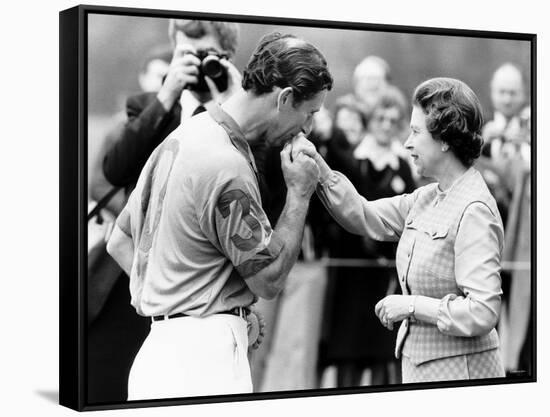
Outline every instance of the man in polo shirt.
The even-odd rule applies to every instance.
[[[274,33],[262,39],[244,71],[242,88],[220,106],[211,105],[206,112],[182,124],[156,149],[147,162],[127,205],[119,217],[108,245],[108,251],[129,275],[132,304],[140,315],[152,317],[151,331],[135,359],[129,378],[129,400],[253,392],[247,355],[247,338],[246,309],[260,297],[272,298],[283,288],[285,279],[298,256],[309,199],[318,181],[318,169],[314,161],[303,154],[291,157],[292,143],[311,131],[313,115],[319,110],[333,82],[323,55],[312,45],[293,36]],[[261,205],[257,169],[249,144],[263,141],[269,145],[287,144],[281,153],[282,168],[288,191],[284,208],[273,230]]]

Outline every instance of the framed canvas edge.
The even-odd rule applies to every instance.
[[[59,403],[72,409],[83,411],[135,408],[257,400],[356,394],[441,388],[451,388],[537,382],[536,362],[536,288],[536,116],[536,51],[537,34],[480,30],[394,25],[242,15],[88,5],[79,5],[59,12],[60,32],[60,114],[59,118],[60,134],[60,188],[59,205],[60,209],[59,288]],[[87,404],[85,375],[86,341],[86,258],[87,227],[86,216],[87,170],[87,92],[87,17],[89,13],[164,18],[179,17],[234,21],[246,23],[376,31],[449,36],[489,38],[528,41],[531,46],[531,87],[532,147],[531,162],[533,169],[531,188],[532,239],[531,254],[532,293],[531,316],[533,321],[532,374],[515,378],[422,383],[352,388],[338,388],[274,392],[151,400],[122,403]]]

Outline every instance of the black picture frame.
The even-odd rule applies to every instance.
[[[79,6],[60,12],[60,120],[60,239],[59,324],[60,328],[59,377],[59,404],[80,411],[209,403],[364,393],[467,386],[536,382],[537,374],[536,261],[536,186],[537,122],[536,99],[537,85],[536,62],[537,34],[468,30],[298,19],[129,8],[94,6]],[[532,372],[513,375],[497,380],[478,380],[363,387],[270,392],[236,395],[227,395],[115,403],[90,404],[86,397],[86,295],[87,223],[86,218],[88,157],[88,18],[89,14],[100,14],[135,17],[174,18],[189,18],[232,21],[242,23],[278,25],[325,29],[338,29],[392,33],[497,39],[530,42],[530,72],[529,77],[532,126],[531,164],[532,168],[531,197],[531,316],[533,330],[531,346]]]

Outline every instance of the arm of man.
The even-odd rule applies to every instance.
[[[239,167],[213,192],[204,193],[205,185],[198,186],[196,200],[204,199],[203,195],[208,194],[202,215],[199,220],[202,229],[214,245],[218,247],[230,261],[253,293],[260,297],[269,299],[274,297],[283,287],[286,276],[296,260],[300,247],[305,219],[311,195],[318,180],[318,168],[312,159],[304,155],[290,163],[290,150],[287,146],[281,153],[283,170],[288,189],[286,203],[275,230],[273,230],[261,205],[259,192],[254,181],[248,179],[244,171],[239,171]],[[226,173],[232,168],[228,167]]]
[[[257,295],[263,298],[270,299],[274,298],[283,287],[287,276],[290,270],[295,263],[300,250],[306,216],[309,204],[309,200],[295,195],[291,192],[288,192],[286,202],[273,234],[273,238],[282,242],[282,249],[277,258],[271,263],[246,279],[249,288]]]
[[[103,169],[106,179],[115,186],[127,186],[136,180],[146,161],[153,151],[169,132],[169,126],[177,126],[174,120],[174,113],[165,109],[157,97],[150,93],[129,97],[127,103],[127,111],[128,121],[115,139],[113,145],[107,152],[103,160]]]
[[[282,242],[282,248],[278,257],[271,263],[246,279],[250,289],[258,295],[269,299],[275,297],[282,288],[289,272],[295,263],[301,247],[304,226],[310,199],[318,179],[318,168],[313,160],[304,154],[297,156],[291,163],[291,146],[286,146],[281,153],[281,165],[287,187],[287,195],[285,205],[273,233],[274,238]]]
[[[107,244],[107,251],[120,266],[127,275],[130,276],[134,253],[134,249],[133,240],[115,223],[112,233]]]
[[[135,181],[151,153],[180,123],[178,115],[174,110],[183,90],[187,84],[197,82],[199,59],[190,52],[196,52],[194,48],[189,45],[181,44],[176,47],[167,75],[159,92],[142,94],[128,98],[127,109],[128,121],[119,139],[105,157],[103,164],[103,169],[106,177],[114,186],[126,186]]]

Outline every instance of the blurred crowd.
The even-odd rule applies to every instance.
[[[374,313],[374,305],[386,295],[399,292],[394,263],[396,244],[376,241],[345,232],[328,214],[314,194],[308,216],[299,260],[288,276],[284,291],[273,300],[258,300],[256,307],[266,321],[265,337],[259,349],[249,351],[254,387],[256,392],[401,383],[400,368],[393,354],[396,332],[382,327]],[[531,371],[531,220],[531,135],[529,93],[519,66],[503,62],[489,81],[493,109],[484,109],[493,117],[486,122],[483,132],[485,143],[481,156],[476,164],[497,201],[505,227],[505,248],[502,273],[504,300],[499,329],[502,341],[501,350],[507,372]],[[309,138],[332,168],[345,174],[364,197],[371,200],[408,193],[430,180],[418,176],[403,145],[408,135],[408,120],[411,108],[410,98],[392,81],[390,65],[382,57],[370,55],[359,61],[353,73],[353,89],[316,114],[313,131]],[[140,100],[129,98],[127,111],[114,115],[111,128],[89,156],[93,172],[90,179],[88,198],[90,208],[112,190],[116,193],[103,208],[106,216],[116,217],[132,189],[135,174],[122,176],[123,167],[115,158],[117,144],[127,140],[144,141],[148,135],[155,137],[145,154],[149,153],[186,117],[191,117],[189,90],[180,90],[172,102],[162,107],[160,101],[154,101],[170,76],[170,69],[178,58],[173,44],[156,47],[145,59],[137,74],[142,91]],[[118,387],[118,375],[125,372],[147,331],[150,321],[136,315],[130,304],[126,276],[120,270],[99,302],[98,314],[90,319],[88,344],[89,390],[90,400],[120,400],[124,394],[126,380]],[[279,149],[253,150],[265,182],[262,197],[270,221],[275,225],[285,199],[285,186],[280,168]],[[136,154],[132,170],[143,164],[143,154]],[[195,98],[193,105],[202,104]],[[179,105],[178,116],[173,113]]]

